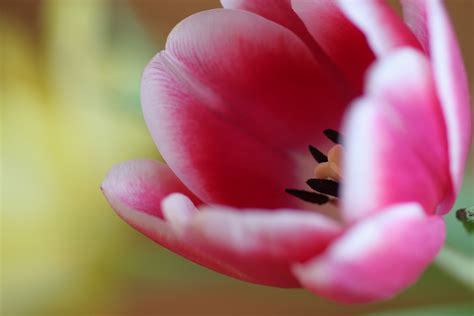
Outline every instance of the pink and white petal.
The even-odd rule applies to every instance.
[[[160,205],[162,199],[172,193],[178,192],[186,195],[192,199],[195,204],[202,204],[176,176],[167,165],[155,160],[131,160],[116,165],[111,169],[102,183],[101,188],[106,197],[112,196],[117,200],[129,207],[163,219],[163,215]]]
[[[168,39],[166,50],[155,57],[146,69],[142,83],[142,104],[148,126],[161,153],[174,172],[198,197],[209,203],[226,204],[238,207],[256,207],[269,208],[302,206],[299,201],[285,193],[284,188],[300,186],[314,167],[307,151],[308,144],[320,145],[323,151],[330,145],[321,132],[328,127],[337,129],[347,102],[335,83],[330,80],[302,41],[286,28],[254,14],[236,10],[212,10],[193,15],[177,26]]]
[[[379,56],[386,54],[399,47],[408,46],[421,49],[421,45],[408,27],[392,8],[384,1],[377,0],[338,0],[338,4],[342,10],[353,23],[360,28],[365,35],[373,51]]]
[[[243,211],[225,207],[216,206],[203,208],[191,218],[183,216],[173,216],[184,203],[190,205],[191,201],[186,202],[183,196],[173,195],[164,200],[163,207],[167,218],[173,228],[183,239],[198,245],[204,251],[214,256],[228,265],[238,267],[242,275],[258,277],[258,283],[283,287],[295,287],[299,286],[289,268],[290,263],[309,259],[324,250],[332,240],[339,236],[342,230],[339,224],[322,215],[316,213],[293,210],[277,210],[271,213],[266,210],[252,209]]]
[[[325,130],[321,125],[337,125],[340,121],[350,96],[348,91],[342,90],[339,82],[327,70],[324,64],[314,59],[307,47],[295,34],[280,25],[254,14],[238,10],[211,10],[193,15],[179,24],[168,38],[166,52],[171,59],[169,67],[175,66],[190,84],[196,84],[196,88],[207,88],[200,95],[193,95],[201,101],[206,101],[208,107],[256,137],[279,148],[298,148],[302,143],[306,151],[307,142],[325,138],[312,135],[312,131]]]
[[[349,89],[353,90],[354,95],[362,94],[363,80],[364,73],[370,63],[374,60],[374,56],[368,45],[364,35],[346,18],[342,14],[337,5],[329,1],[285,0],[220,0],[224,8],[245,10],[259,15],[286,27],[300,37],[312,51],[316,59],[331,69],[336,73],[345,78]]]
[[[414,148],[423,152],[420,156],[427,168],[431,170],[438,186],[441,201],[436,209],[437,214],[444,214],[450,210],[455,200],[455,194],[448,171],[449,165],[448,142],[442,110],[436,91],[436,87],[429,61],[421,52],[408,48],[404,48],[388,56],[375,66],[368,77],[367,88],[367,93],[373,97],[380,98],[394,105],[402,118],[411,124],[411,128],[405,136],[415,143]],[[420,128],[416,122],[422,122],[423,133],[420,133]],[[429,146],[429,150],[424,148]]]
[[[193,220],[192,229],[208,244],[226,253],[249,260],[255,264],[259,261],[280,261],[289,262],[306,260],[325,249],[330,242],[340,234],[342,230],[339,224],[326,216],[313,212],[302,211],[290,209],[280,209],[272,213],[259,209],[251,209],[244,212],[224,207],[205,207]]]
[[[305,263],[294,265],[293,270],[301,284],[318,295],[345,303],[365,303],[389,299],[414,283],[436,256],[443,244],[445,236],[444,220],[438,216],[426,216],[423,210],[418,204],[410,204],[395,205],[375,216],[359,222],[353,226],[321,255]]]
[[[455,34],[447,13],[442,1],[436,0],[429,1],[417,0],[406,0],[402,2],[407,23],[411,26],[417,36],[423,44],[431,58],[437,89],[445,119],[448,137],[450,161],[450,169],[456,192],[459,192],[462,181],[463,173],[472,135],[472,118],[470,97],[466,72]]]
[[[258,275],[249,275],[242,273],[240,267],[229,265],[221,260],[211,253],[204,251],[197,245],[191,241],[187,240],[183,240],[179,233],[175,231],[173,226],[158,217],[152,215],[148,212],[131,208],[129,205],[125,204],[119,199],[112,195],[106,195],[110,204],[121,218],[125,221],[132,227],[160,245],[193,262],[223,274],[246,281],[256,283],[263,283],[267,280],[261,280]],[[297,286],[297,282],[293,280],[292,285]]]
[[[239,262],[224,260],[216,253],[208,252],[193,240],[183,238],[179,226],[190,221],[198,212],[192,201],[180,193],[167,193],[178,192],[171,188],[175,185],[170,179],[166,179],[170,171],[163,165],[155,161],[129,161],[112,169],[102,186],[103,192],[110,204],[120,217],[131,226],[149,238],[166,248],[194,262],[226,275],[251,282],[279,286],[298,286],[298,282],[294,278],[286,266],[284,270],[282,264],[275,268],[268,266],[270,276],[260,277],[257,271],[253,271]],[[163,184],[157,177],[164,175]],[[287,273],[286,278],[282,274],[282,270]],[[146,189],[150,189],[149,195],[145,193]],[[273,277],[270,272],[276,272]]]
[[[320,47],[316,42],[296,13],[292,9],[291,4],[291,0],[221,0],[222,6],[227,9],[234,9],[243,10],[254,13],[265,18],[283,26],[290,30],[302,39],[317,59],[323,61],[327,59],[327,57]]]
[[[423,0],[401,0],[402,7],[403,13],[403,17],[406,23],[413,32],[416,37],[422,46],[426,54],[430,56],[428,24],[427,21],[426,2]]]
[[[315,40],[338,67],[360,95],[363,89],[363,82],[365,73],[368,67],[374,60],[375,56],[368,44],[364,34],[345,16],[334,1],[320,0],[292,0],[292,8],[301,19]]]
[[[413,49],[403,49],[392,54],[378,62],[370,72],[367,85],[367,96],[355,102],[348,115],[344,130],[346,141],[346,152],[344,158],[344,180],[342,190],[342,201],[343,215],[349,223],[378,211],[392,204],[404,202],[418,202],[427,213],[444,213],[451,207],[454,199],[448,168],[447,145],[444,123],[437,98],[430,66],[425,56]]]
[[[207,254],[202,253],[193,245],[181,240],[164,218],[161,203],[165,197],[178,193],[188,194],[196,202],[200,201],[193,196],[167,166],[157,161],[151,160],[135,160],[122,163],[113,167],[102,184],[101,188],[105,196],[112,207],[121,218],[131,226],[143,234],[166,248],[195,262],[227,274],[232,274],[226,267],[222,266]],[[188,217],[198,210],[194,208],[194,212],[188,210]],[[186,201],[191,201],[188,197]]]

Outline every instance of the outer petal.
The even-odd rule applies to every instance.
[[[388,53],[397,47],[408,46],[421,49],[421,45],[408,27],[396,13],[385,1],[379,0],[338,0],[339,5],[348,18],[364,32],[370,45],[374,51],[378,56]]]
[[[169,224],[164,220],[162,210],[160,206],[163,198],[174,192],[186,193],[188,191],[180,181],[175,177],[167,166],[157,161],[147,160],[126,161],[111,170],[102,184],[101,188],[105,196],[118,215],[130,225],[148,237],[165,247],[193,261],[225,273],[232,274],[231,270],[223,266],[191,245],[182,241],[171,228]]]
[[[435,216],[425,216],[421,207],[415,204],[399,204],[388,209],[376,216],[361,222],[350,228],[342,237],[332,244],[324,254],[304,264],[295,265],[294,270],[295,274],[303,285],[317,294],[335,300],[348,303],[363,303],[388,299],[415,282],[426,267],[434,258],[442,246],[445,235],[444,223],[441,217]]]
[[[102,185],[102,189],[107,199],[118,215],[130,225],[154,241],[176,253],[194,262],[224,274],[240,279],[257,283],[269,284],[277,286],[299,286],[297,282],[289,271],[287,264],[262,266],[258,269],[247,266],[245,261],[228,260],[229,256],[223,256],[216,252],[210,252],[202,247],[196,240],[183,238],[181,227],[192,219],[198,212],[192,201],[180,193],[169,194],[181,185],[178,179],[170,176],[170,170],[165,166],[155,161],[129,161],[112,169]]]
[[[363,90],[363,84],[364,76],[368,66],[374,61],[374,55],[368,44],[364,34],[344,15],[334,1],[320,0],[292,0],[292,7],[301,19],[315,40],[323,49],[359,93]]]
[[[218,257],[220,261],[239,268],[242,274],[258,277],[258,283],[280,286],[298,286],[298,282],[294,278],[289,269],[289,264],[306,260],[316,255],[325,249],[329,243],[342,232],[339,224],[322,215],[316,213],[285,209],[277,210],[271,213],[265,210],[259,210],[253,209],[244,211],[223,207],[206,207],[202,209],[192,217],[175,215],[182,212],[191,202],[183,203],[184,195],[172,195],[163,202],[165,216],[175,229],[184,239],[197,244],[210,255]],[[186,209],[183,214],[190,214]]]
[[[417,201],[428,213],[443,212],[450,208],[454,198],[448,170],[447,144],[443,119],[437,99],[430,66],[426,58],[415,50],[405,49],[388,56],[376,65],[370,73],[367,86],[368,92],[365,98],[357,101],[350,113],[344,129],[346,137],[346,153],[344,160],[343,212],[347,220],[352,221],[368,215],[394,203]]]
[[[460,189],[465,164],[472,135],[471,109],[467,77],[460,52],[454,32],[445,9],[441,1],[437,0],[406,0],[402,1],[404,12],[407,22],[414,31],[427,52],[431,57],[436,84],[445,118],[449,144],[450,168],[456,192]]]
[[[424,49],[425,53],[430,54],[428,25],[427,20],[426,1],[422,0],[401,0],[402,7],[403,11],[403,16],[406,23],[413,32]]]
[[[170,166],[192,191],[204,201],[241,207],[295,207],[301,204],[284,192],[284,188],[301,185],[312,169],[314,164],[307,152],[307,144],[322,144],[322,130],[329,127],[337,128],[342,113],[346,104],[343,93],[322,69],[308,49],[298,37],[283,27],[256,15],[242,11],[230,10],[214,10],[199,13],[183,21],[173,32],[168,39],[166,51],[155,57],[145,71],[142,86],[142,99],[145,118],[154,139],[163,156]]]
[[[105,179],[101,187],[106,197],[111,196],[118,200],[129,207],[163,219],[163,216],[160,205],[162,199],[168,195],[177,192],[182,193],[190,197],[196,204],[201,204],[199,200],[186,187],[174,174],[166,165],[155,160],[131,160],[117,165],[112,168]]]

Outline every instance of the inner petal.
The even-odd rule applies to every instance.
[[[203,201],[240,207],[302,207],[300,203],[284,192],[285,188],[304,181],[314,165],[306,150],[308,144],[313,144],[326,151],[329,143],[321,133],[325,125],[339,128],[341,117],[350,98],[314,56],[301,39],[284,27],[251,13],[232,10],[213,10],[194,15],[181,23],[170,35],[165,51],[158,55],[145,70],[142,87],[142,100],[146,121],[162,155],[179,178]]]

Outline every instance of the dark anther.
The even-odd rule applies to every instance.
[[[321,193],[333,196],[334,197],[338,197],[339,183],[335,181],[326,179],[308,179],[306,183],[313,189],[318,192]]]
[[[307,202],[313,203],[321,205],[326,203],[330,200],[327,196],[320,194],[303,190],[293,189],[285,189],[286,192],[298,198]]]
[[[336,131],[331,129],[325,129],[323,132],[327,138],[333,142],[334,143],[338,144],[342,143],[342,137],[339,132]]]
[[[314,159],[319,163],[327,162],[328,160],[327,156],[325,155],[316,148],[314,146],[310,145],[309,146],[309,150]]]

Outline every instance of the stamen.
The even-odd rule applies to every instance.
[[[318,192],[336,197],[338,197],[339,183],[335,181],[327,179],[308,179],[306,183],[313,189]]]
[[[314,159],[319,163],[327,162],[329,158],[320,151],[318,149],[311,145],[309,145],[309,150]]]
[[[337,176],[336,180],[341,180],[342,176],[342,172],[341,168],[344,151],[344,147],[342,145],[338,144],[337,144],[330,149],[328,153],[329,166]]]
[[[342,177],[342,171],[340,167],[339,166],[341,165],[331,162],[329,165],[330,168],[336,175],[337,176],[333,178],[339,181],[341,181]]]
[[[330,149],[326,155],[310,144],[308,148],[314,160],[318,162],[314,170],[314,178],[307,180],[307,185],[317,192],[314,192],[296,189],[284,189],[287,193],[305,201],[321,205],[330,202],[336,205],[339,194],[339,183],[342,179],[342,170],[341,165],[344,149],[340,142],[342,142],[342,136],[337,131],[330,129],[325,129],[323,132],[328,139],[335,143]]]
[[[326,196],[322,194],[312,192],[303,190],[293,189],[285,189],[286,192],[298,198],[307,202],[309,202],[321,205],[327,203],[330,199]]]
[[[315,178],[324,179],[328,179],[339,180],[339,176],[338,175],[331,166],[332,165],[328,162],[329,163],[322,163],[317,165],[314,169],[314,176]]]
[[[334,130],[330,129],[325,129],[323,132],[327,138],[333,142],[333,143],[338,144],[342,143],[342,137],[340,133]]]

